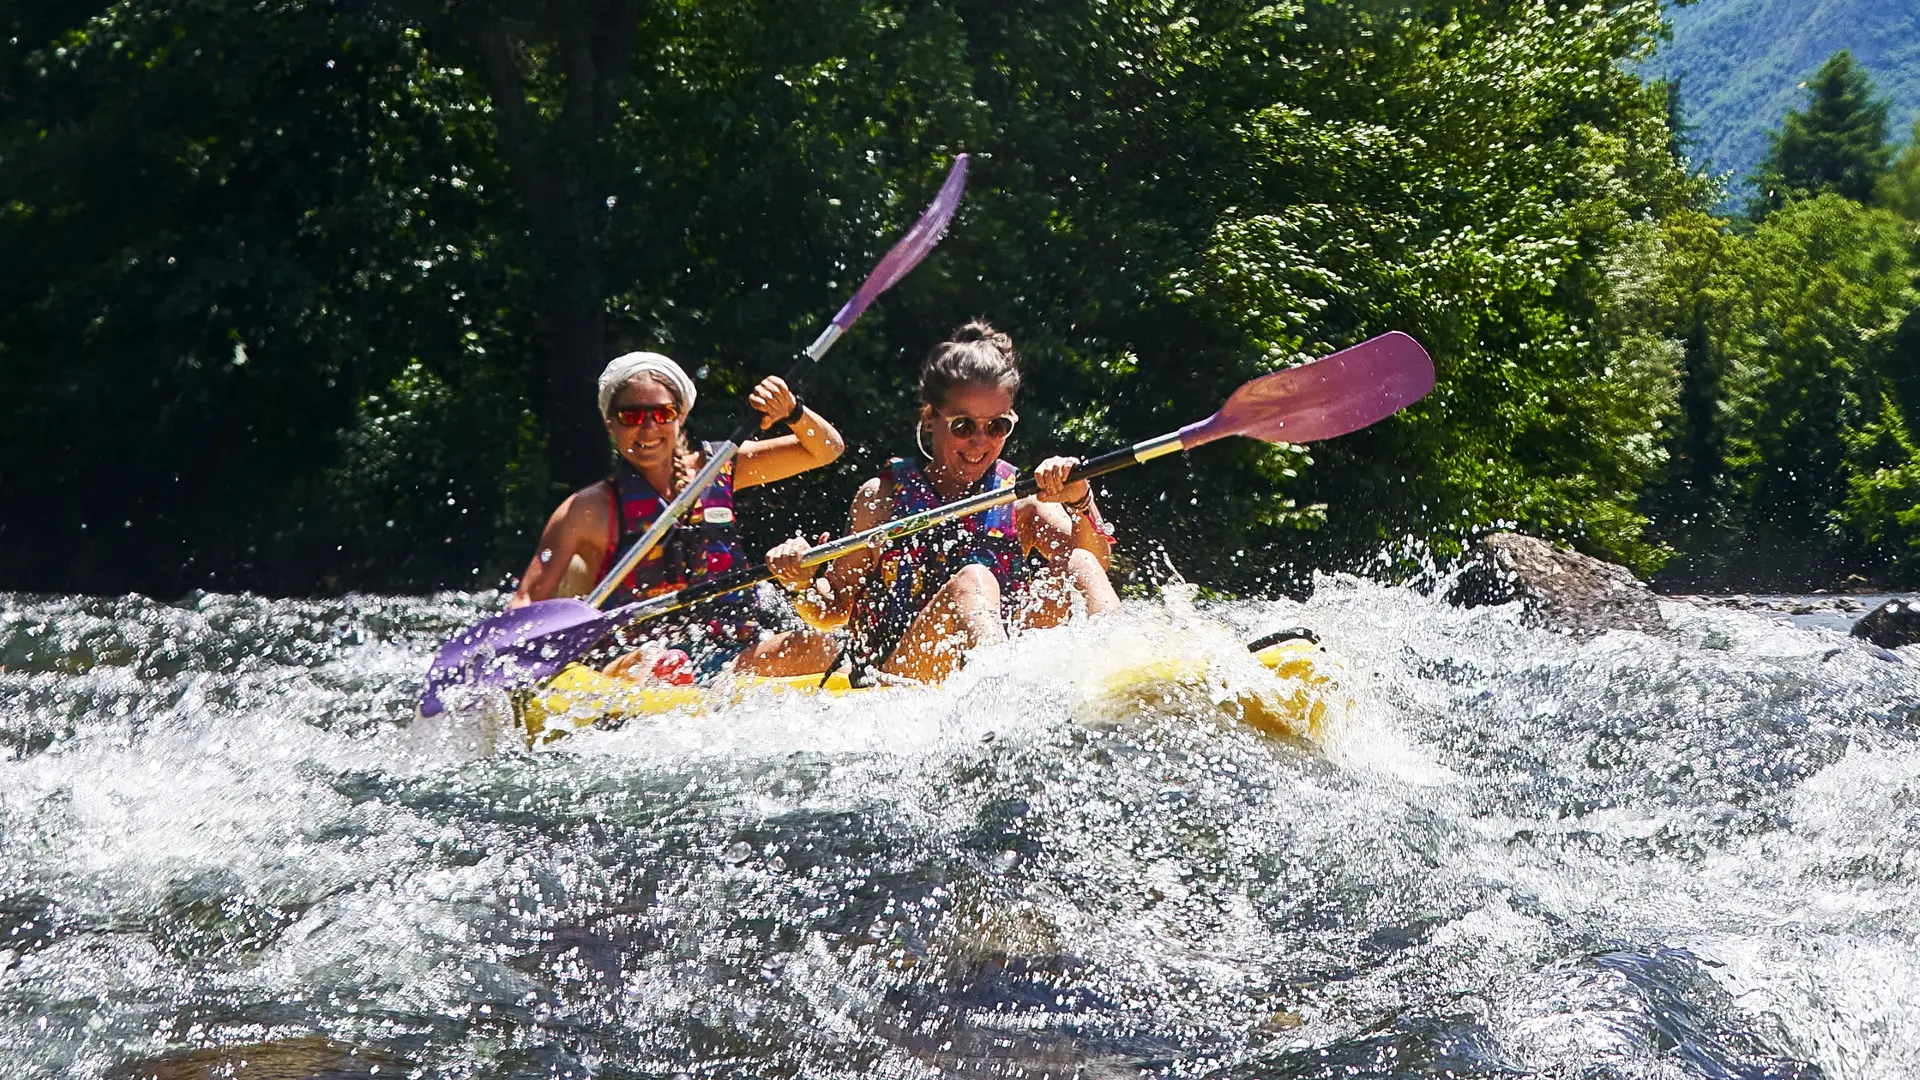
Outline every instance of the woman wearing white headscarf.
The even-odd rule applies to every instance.
[[[635,352],[612,360],[598,381],[599,407],[617,458],[612,476],[570,495],[552,515],[509,608],[556,596],[583,594],[596,583],[703,465],[709,448],[689,444],[683,425],[698,396],[692,380],[678,364],[659,353]],[[781,378],[768,377],[749,393],[749,406],[763,414],[762,431],[784,424],[791,434],[744,442],[734,459],[653,552],[621,582],[610,604],[673,591],[745,563],[745,554],[735,537],[733,491],[776,481],[835,461],[845,446],[833,425],[802,404]],[[652,668],[655,676],[676,682],[711,674],[730,664],[734,670],[773,675],[819,670],[835,653],[830,640],[810,631],[765,635],[754,620],[749,596],[737,595],[646,626],[648,646],[621,658],[609,671],[625,673]]]

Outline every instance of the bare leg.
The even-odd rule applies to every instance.
[[[1117,594],[1095,556],[1084,549],[1074,548],[1062,559],[1053,559],[1042,573],[1036,576],[1030,602],[1022,612],[1022,625],[1032,628],[1049,628],[1066,621],[1072,612],[1072,598],[1079,595],[1089,616],[1119,609],[1120,603]]]
[[[1084,597],[1088,615],[1097,615],[1118,610],[1122,604],[1101,563],[1091,552],[1076,548],[1069,552],[1066,562],[1066,571],[1073,588]]]
[[[959,667],[964,651],[1005,640],[1006,635],[1000,612],[1001,594],[999,582],[984,565],[963,566],[932,598],[914,620],[881,670],[887,673],[925,681],[941,681]]]
[[[839,645],[831,636],[808,630],[799,630],[778,633],[749,647],[732,662],[732,669],[735,673],[775,677],[819,674],[827,671],[839,653]]]

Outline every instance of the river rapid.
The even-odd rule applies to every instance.
[[[1920,662],[1752,613],[1664,604],[1672,634],[1576,638],[1522,626],[1514,607],[1460,611],[1415,590],[1329,577],[1309,603],[1233,601],[1201,610],[1142,603],[1118,620],[1037,634],[981,654],[947,686],[836,699],[753,694],[722,709],[584,732],[538,752],[482,744],[487,718],[415,723],[415,686],[440,638],[500,603],[493,595],[291,602],[209,594],[180,601],[0,596],[0,1077],[1065,1077],[1909,1078],[1920,1073]],[[1234,697],[1271,678],[1237,643],[1297,623],[1318,629],[1351,705],[1315,741],[1278,742],[1233,720]],[[1096,693],[1104,674],[1159,651],[1194,658],[1205,674],[1118,701]]]

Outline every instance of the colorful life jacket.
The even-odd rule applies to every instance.
[[[1026,592],[1029,574],[1013,505],[1009,503],[885,543],[876,553],[875,562],[856,597],[849,623],[856,669],[879,667],[889,658],[913,620],[937,592],[965,565],[985,565],[1000,583],[1003,615],[1009,618]],[[882,470],[891,490],[891,520],[946,504],[917,463],[895,457]],[[1018,470],[999,459],[968,494],[1016,485]]]
[[[677,590],[746,563],[745,554],[735,532],[731,462],[660,542],[617,587],[608,603],[617,605]],[[609,527],[609,548],[600,575],[644,533],[669,503],[638,471],[622,459],[610,480],[614,494],[614,514]],[[746,602],[739,594],[732,595],[734,605]],[[702,454],[712,454],[711,446],[702,444]],[[724,606],[727,599],[713,601],[711,607]]]

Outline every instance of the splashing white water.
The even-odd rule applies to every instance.
[[[1513,609],[1454,610],[1419,592],[1342,578],[1322,581],[1314,601],[1147,608],[986,649],[947,685],[836,698],[772,693],[485,756],[472,718],[432,727],[410,719],[416,681],[439,638],[484,609],[464,596],[301,603],[203,595],[184,603],[0,597],[0,1075],[120,1077],[144,1061],[218,1076],[221,1046],[316,1076],[330,1053],[427,1075],[1054,1075],[1397,1076],[1412,1074],[1894,1078],[1920,1073],[1917,670],[1839,637],[1739,613],[1668,604],[1669,638],[1619,632],[1585,640],[1523,627]],[[1279,626],[1315,626],[1351,700],[1312,743],[1276,742],[1234,721],[1241,699],[1273,681],[1238,643]],[[1188,673],[1174,682],[1124,678],[1169,655]]]

